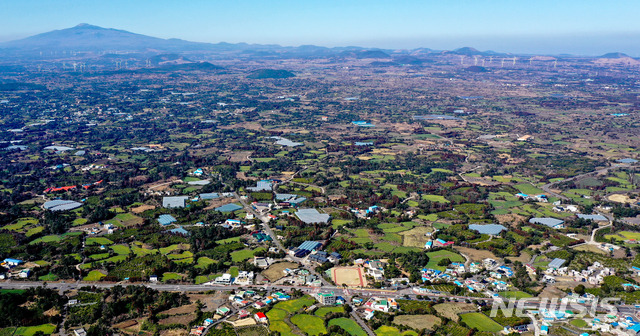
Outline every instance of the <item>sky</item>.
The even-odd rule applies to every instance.
[[[636,19],[640,11],[640,0],[611,0],[607,1],[585,0],[405,0],[386,1],[372,0],[297,0],[189,0],[185,1],[143,0],[1,0],[0,5],[0,41],[12,40],[56,29],[68,28],[83,23],[126,30],[142,34],[164,38],[177,38],[200,42],[241,42],[293,46],[309,44],[325,46],[356,46],[386,48],[414,48],[423,47],[441,50],[470,46],[482,50],[521,53],[574,54],[597,55],[608,52],[619,51],[640,57],[640,20]]]

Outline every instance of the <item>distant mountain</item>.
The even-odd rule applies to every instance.
[[[379,50],[349,50],[341,52],[338,56],[341,57],[361,59],[376,58],[383,58],[381,59],[391,58],[391,56],[383,51]]]
[[[462,47],[464,48],[459,48],[452,51],[446,52],[447,53],[456,55],[471,56],[489,56],[506,55],[504,54],[489,50],[483,52],[471,47]]]
[[[611,52],[613,53],[608,53],[601,56],[598,58],[607,58],[611,59],[622,58],[626,58],[631,57],[626,54],[619,52]]]
[[[252,72],[247,78],[254,79],[278,79],[294,77],[296,75],[291,72],[286,70],[264,69],[260,69]]]
[[[150,51],[182,51],[212,49],[213,44],[191,42],[178,39],[164,39],[133,33],[127,31],[109,28],[104,28],[87,24],[81,24],[74,27],[40,34],[23,39],[8,42],[0,43],[0,49],[27,51],[37,52],[41,51],[50,52],[98,52],[114,50],[119,51],[135,51],[139,52]]]

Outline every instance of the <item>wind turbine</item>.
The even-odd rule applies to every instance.
[[[516,62],[516,58],[514,55],[513,60],[513,64],[514,66]]]
[[[490,56],[489,60],[489,64],[493,64],[492,63],[493,56]]]
[[[485,64],[485,60],[483,57],[482,61],[482,65],[484,68]]]
[[[557,65],[557,60],[554,60],[553,66],[555,70]]]
[[[466,56],[462,55],[460,57],[461,65],[465,64],[464,63],[463,64],[464,58]]]
[[[474,66],[476,66],[478,62],[478,60],[477,56],[474,56]]]
[[[501,61],[501,68],[503,68],[505,60],[504,57]]]

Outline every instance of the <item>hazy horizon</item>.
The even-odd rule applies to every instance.
[[[43,0],[1,3],[0,10],[12,14],[0,21],[0,43],[59,29],[69,28],[83,22],[107,28],[113,28],[161,38],[177,38],[195,42],[277,44],[285,46],[314,45],[331,47],[357,46],[373,48],[398,49],[430,48],[440,50],[449,50],[467,46],[483,50],[527,54],[555,54],[600,55],[610,52],[621,52],[640,57],[640,25],[634,17],[640,11],[640,3],[632,1],[588,1],[568,0],[561,3],[545,0],[532,3],[517,3],[501,0],[454,1],[446,2],[420,1],[406,1],[401,4],[391,4],[381,1],[328,1],[321,4],[279,0],[266,2],[252,0],[218,3],[199,1],[179,4],[164,0],[156,1],[150,4],[117,0],[108,2],[63,0],[54,2]]]

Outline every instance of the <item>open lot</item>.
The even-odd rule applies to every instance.
[[[367,285],[367,282],[364,276],[365,273],[362,267],[335,267],[331,269],[332,278],[335,283],[339,285],[345,284],[350,287],[363,287]]]
[[[441,319],[439,317],[432,315],[402,315],[394,317],[393,321],[394,324],[404,325],[417,330],[427,329],[428,330],[432,330],[434,326],[435,326],[441,323]]]
[[[267,269],[262,272],[262,275],[268,279],[272,282],[279,280],[285,276],[284,270],[288,268],[291,269],[295,269],[299,267],[298,264],[289,262],[280,262],[270,265]]]

